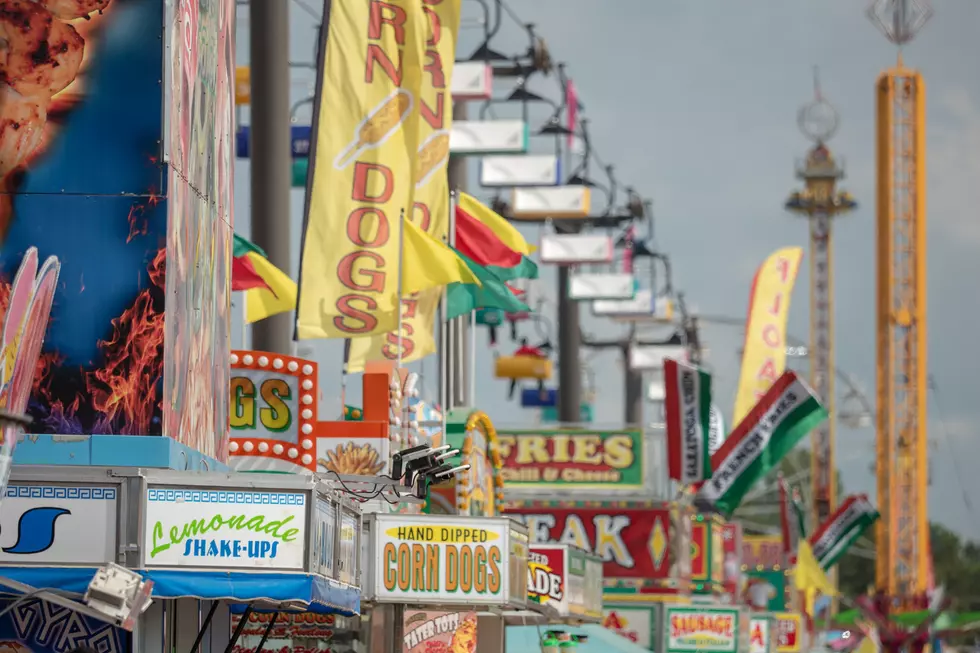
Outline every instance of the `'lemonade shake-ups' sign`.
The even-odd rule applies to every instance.
[[[508,605],[510,569],[510,522],[504,519],[442,518],[426,515],[378,515],[370,524],[373,549],[371,569],[375,599],[380,602],[401,602],[446,605]]]
[[[147,567],[202,567],[300,569],[304,567],[307,501],[305,494],[285,492],[252,492],[160,487],[147,490],[144,539],[145,563]]]

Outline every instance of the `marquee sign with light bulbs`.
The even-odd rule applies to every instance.
[[[234,468],[245,471],[298,471],[302,468],[313,471],[315,462],[316,445],[314,432],[317,422],[318,384],[316,363],[285,355],[254,351],[232,351],[231,356],[230,414],[231,437],[229,448],[230,455],[238,457]]]

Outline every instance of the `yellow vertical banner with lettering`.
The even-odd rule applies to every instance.
[[[301,258],[296,334],[298,339],[355,338],[386,333],[397,326],[400,212],[413,206],[416,180],[413,168],[419,146],[418,111],[428,27],[422,0],[359,0],[358,2],[330,2],[329,21],[321,28],[319,65]]]
[[[785,370],[786,355],[787,323],[791,297],[804,251],[798,247],[786,247],[778,250],[769,256],[757,270],[751,290],[742,363],[733,420],[733,424],[738,425],[742,420],[782,374]]]
[[[437,238],[446,240],[450,223],[447,169],[452,118],[452,102],[450,86],[459,29],[461,0],[421,0],[428,20],[421,89],[415,113],[419,130],[419,145],[414,167],[415,179],[414,207],[410,217],[419,226]],[[352,340],[348,360],[348,372],[362,372],[368,360],[398,360],[400,342],[402,363],[414,361],[436,352],[434,333],[436,316],[442,288],[435,288],[404,298],[402,309],[402,339],[398,338],[397,329],[386,334]]]

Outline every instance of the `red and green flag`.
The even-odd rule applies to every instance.
[[[500,280],[507,281],[517,279],[534,279],[538,277],[538,269],[536,264],[519,250],[513,248],[516,244],[509,230],[518,233],[506,221],[491,210],[474,200],[464,202],[462,197],[455,210],[455,246],[456,250],[487,270]],[[505,223],[509,229],[503,236],[499,233],[503,228],[498,221]]]
[[[730,514],[737,508],[748,491],[760,480],[776,467],[801,439],[827,418],[828,414],[807,384],[792,371],[786,371],[771,387],[725,441],[724,445],[711,457],[712,477],[701,486],[697,497],[700,502],[709,504],[722,513]]]
[[[254,244],[236,234],[234,238],[232,268],[232,290],[245,292],[246,302],[246,323],[253,323],[279,313],[292,310],[296,307],[297,288],[296,283],[285,273],[272,264],[263,250]]]
[[[481,308],[499,309],[507,313],[530,312],[529,307],[521,301],[501,279],[484,267],[477,264],[469,257],[456,249],[456,254],[463,260],[482,285],[478,286],[472,284],[454,283],[446,287],[446,320],[454,319]]]

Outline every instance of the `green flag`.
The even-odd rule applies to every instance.
[[[480,308],[490,308],[499,309],[509,313],[526,312],[530,311],[529,307],[519,300],[499,277],[455,249],[454,251],[463,260],[483,286],[457,283],[450,284],[447,288],[446,297],[446,320],[454,319]]]

